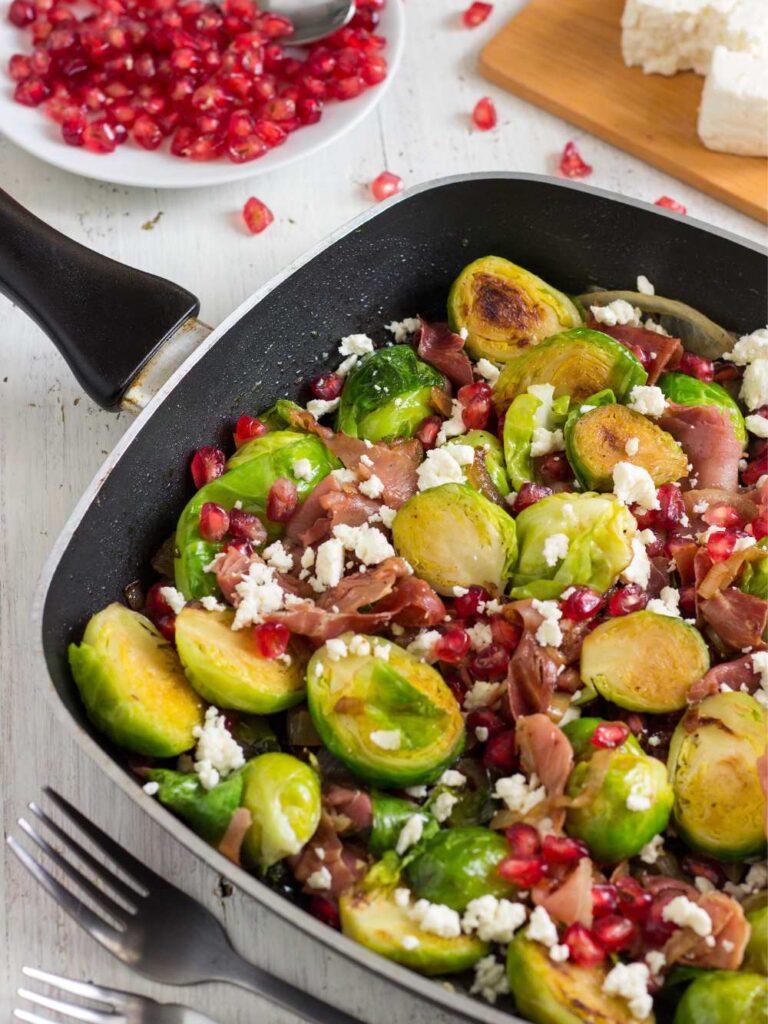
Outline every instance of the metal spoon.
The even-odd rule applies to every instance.
[[[324,0],[314,3],[303,0],[266,0],[260,5],[262,9],[273,10],[292,19],[294,31],[287,41],[290,44],[305,44],[317,41],[329,35],[348,24],[356,12],[356,0]]]

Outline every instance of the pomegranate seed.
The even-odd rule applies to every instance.
[[[539,501],[553,494],[551,487],[527,482],[522,485],[512,508],[515,513],[519,513]]]
[[[61,126],[61,132],[64,142],[69,145],[75,146],[79,146],[83,145],[83,135],[88,122],[80,110],[77,111],[63,120]]]
[[[472,120],[476,128],[481,131],[487,131],[493,129],[497,123],[497,114],[495,106],[490,97],[482,97],[476,104],[472,113]]]
[[[539,854],[541,847],[541,838],[537,829],[529,824],[519,822],[514,824],[505,830],[505,835],[509,844],[512,855],[517,858],[534,858]]]
[[[598,884],[591,887],[593,914],[595,918],[614,914],[618,907],[618,894],[614,885],[610,884]]]
[[[544,869],[541,860],[532,858],[521,858],[513,856],[502,858],[498,865],[497,870],[498,875],[505,880],[521,888],[528,888],[540,881],[544,874]]]
[[[152,150],[158,148],[163,139],[163,134],[158,124],[151,118],[145,114],[138,116],[133,126],[132,134],[135,141],[144,148],[148,150]]]
[[[365,82],[370,85],[378,84],[386,78],[387,72],[387,60],[382,56],[373,55],[366,58],[361,65],[361,74]]]
[[[258,418],[247,415],[243,415],[238,419],[234,434],[234,442],[238,448],[251,439],[259,437],[266,433],[267,429],[266,425]]]
[[[297,114],[302,124],[307,125],[317,123],[321,119],[323,107],[323,103],[320,99],[313,97],[303,97],[298,100],[296,107]]]
[[[616,953],[626,949],[632,944],[638,933],[637,925],[633,921],[614,915],[607,915],[594,922],[592,929],[592,934],[597,943],[608,953]]]
[[[175,614],[161,616],[154,620],[154,624],[163,637],[170,643],[175,643]]]
[[[497,735],[505,730],[505,724],[501,718],[494,712],[489,709],[479,709],[471,712],[467,717],[466,726],[469,733],[476,734],[478,730],[484,730],[486,735],[485,739],[480,742],[485,742],[490,738]]]
[[[222,475],[226,460],[224,452],[213,446],[204,446],[197,450],[191,459],[190,468],[195,486],[198,490],[206,484]]]
[[[566,598],[561,601],[561,609],[563,618],[573,621],[582,621],[591,618],[599,612],[605,604],[605,597],[587,586],[573,587]]]
[[[706,542],[706,550],[713,562],[725,561],[732,553],[738,536],[741,531],[736,531],[732,529],[726,529],[711,533]]]
[[[437,659],[450,664],[456,664],[464,658],[470,649],[470,638],[466,630],[456,627],[447,629],[435,643],[434,652]]]
[[[341,101],[349,100],[357,97],[365,90],[365,83],[363,79],[355,74],[341,79],[335,82],[333,89],[335,97]]]
[[[483,756],[483,763],[486,767],[491,768],[503,774],[509,774],[514,767],[516,750],[515,734],[514,729],[506,729],[493,735],[488,739]]]
[[[432,450],[435,446],[437,441],[437,437],[442,425],[442,420],[437,416],[431,416],[424,419],[416,430],[414,435],[421,443],[425,450]]]
[[[676,551],[693,543],[692,537],[676,530],[668,532],[664,547],[664,552],[670,559],[674,558]]]
[[[549,866],[572,864],[589,855],[589,851],[586,845],[581,841],[565,836],[548,835],[544,837],[542,848],[542,855],[545,863]]]
[[[314,397],[321,400],[332,401],[339,397],[344,387],[344,378],[335,373],[327,373],[314,378],[310,383],[310,388]]]
[[[605,722],[599,724],[595,729],[590,739],[591,744],[600,749],[613,749],[623,744],[628,738],[630,731],[629,727],[623,722]]]
[[[568,926],[563,935],[562,941],[569,949],[569,960],[579,966],[588,967],[593,967],[603,962],[606,955],[605,950],[598,943],[587,928],[578,922]]]
[[[710,525],[716,525],[724,528],[731,527],[742,528],[745,524],[738,512],[733,506],[727,505],[722,505],[714,508],[707,509],[702,516],[703,520]]]
[[[235,539],[246,540],[261,543],[265,538],[265,529],[260,519],[255,514],[239,509],[233,508],[229,515],[229,531]]]
[[[230,528],[230,517],[226,510],[214,502],[205,502],[202,507],[200,513],[199,529],[201,537],[207,541],[214,542],[221,541]]]
[[[113,152],[117,145],[116,126],[111,125],[105,120],[98,120],[89,123],[83,133],[83,144],[89,151],[99,154],[104,154]]]
[[[685,206],[677,201],[667,196],[662,196],[655,201],[655,205],[662,207],[681,214],[686,214],[687,210]]]
[[[20,104],[32,107],[40,105],[50,94],[50,90],[48,86],[41,78],[36,75],[31,75],[23,80],[18,82],[14,90],[14,99]]]
[[[268,659],[276,659],[286,653],[290,640],[290,631],[283,623],[266,623],[254,626],[253,635],[257,652],[262,657]]]
[[[341,926],[339,910],[336,904],[327,898],[319,896],[312,896],[310,902],[310,913],[324,924],[339,931]]]
[[[485,2],[481,0],[475,0],[462,14],[462,22],[468,28],[475,28],[487,20],[493,9],[493,4]]]
[[[499,644],[492,643],[473,654],[470,659],[468,668],[473,678],[489,681],[498,681],[506,677],[510,659],[510,651],[505,647]]]
[[[456,396],[462,408],[462,420],[467,430],[478,429],[484,429],[487,424],[491,409],[491,399],[492,393],[490,385],[485,380],[461,387]]]
[[[768,536],[768,515],[762,514],[752,520],[751,527],[753,536],[758,541]]]
[[[694,585],[682,585],[679,589],[680,597],[679,606],[685,617],[695,618],[696,608],[696,589]]]
[[[248,230],[252,234],[258,234],[262,232],[273,222],[274,216],[268,207],[260,200],[254,197],[250,197],[244,205],[242,214]]]
[[[166,616],[173,617],[173,611],[163,595],[160,591],[169,584],[158,582],[151,586],[147,593],[145,601],[145,613],[153,620]]]
[[[644,609],[648,602],[648,595],[638,584],[629,584],[616,590],[608,599],[606,612],[610,616],[620,616]]]
[[[636,880],[628,875],[619,879],[616,883],[616,888],[620,912],[635,921],[642,921],[647,918],[653,898],[650,893],[644,890]]]
[[[522,629],[517,625],[510,623],[501,616],[493,616],[490,621],[492,636],[495,643],[504,647],[510,652],[516,649],[520,641],[522,634]]]
[[[481,603],[486,602],[490,596],[484,588],[476,585],[469,587],[467,593],[455,598],[454,603],[454,609],[457,617],[463,619],[468,619],[479,615],[478,607]]]
[[[371,183],[370,188],[373,198],[377,201],[383,201],[402,191],[403,187],[403,182],[400,177],[388,171],[384,171],[377,176]]]
[[[272,485],[269,491],[266,506],[266,514],[268,519],[273,522],[287,522],[293,514],[298,504],[298,490],[295,483],[285,478],[278,478]]]
[[[763,475],[768,474],[768,449],[751,461],[742,474],[742,482],[744,486],[755,486]]]
[[[8,72],[12,80],[17,81],[21,81],[29,76],[33,72],[29,58],[21,54],[13,54],[9,60],[8,68]]]
[[[559,161],[559,171],[563,176],[571,178],[582,178],[588,176],[592,173],[593,168],[584,161],[576,145],[573,141],[568,141],[564,148]]]
[[[665,906],[675,898],[675,892],[667,892],[662,894],[653,901],[643,922],[643,937],[646,944],[655,947],[661,947],[667,942],[678,928],[674,922],[664,920],[663,911]]]
[[[35,20],[36,14],[34,5],[23,0],[13,0],[9,7],[7,16],[9,21],[17,27],[22,28],[30,24]]]
[[[685,520],[685,505],[679,485],[672,483],[665,483],[657,489],[657,496],[660,507],[656,512],[656,525],[662,529],[672,529]]]
[[[560,452],[556,452],[541,457],[538,461],[538,472],[542,479],[547,483],[568,481],[573,479],[573,472],[565,454]]]
[[[689,352],[684,352],[678,368],[679,372],[687,374],[705,382],[711,382],[714,378],[714,362]]]

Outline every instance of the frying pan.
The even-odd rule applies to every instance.
[[[509,1022],[518,1018],[421,977],[370,952],[329,929],[218,854],[158,804],[147,800],[121,763],[119,753],[92,729],[83,713],[66,661],[67,643],[79,638],[89,617],[108,602],[121,599],[124,585],[137,577],[146,583],[148,561],[171,531],[192,489],[187,468],[192,451],[206,443],[229,443],[228,429],[237,415],[256,412],[283,396],[306,400],[305,380],[335,365],[338,338],[357,331],[382,339],[384,323],[416,314],[443,319],[448,285],[469,260],[491,253],[511,258],[571,294],[597,287],[634,289],[637,273],[647,274],[659,293],[683,300],[739,334],[766,323],[768,260],[759,246],[658,208],[587,187],[531,175],[495,173],[448,178],[418,187],[358,218],[287,269],[247,301],[195,348],[207,330],[196,321],[197,299],[179,286],[110,261],[62,237],[0,192],[0,288],[37,321],[57,345],[85,390],[105,408],[138,407],[157,391],[100,470],[58,540],[43,575],[34,610],[41,637],[42,683],[57,713],[101,771],[199,858],[257,900],[265,914],[295,929],[297,963],[311,943],[324,943],[330,977],[350,960],[371,973],[371,989],[385,993],[392,984],[413,998],[414,1020]],[[390,1018],[385,1000],[372,1000],[364,1020],[378,1024]]]

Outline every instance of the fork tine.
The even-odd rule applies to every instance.
[[[34,968],[23,966],[22,971],[25,976],[38,980],[52,987],[89,999],[120,1007],[127,1005],[125,994],[117,990],[57,975]]]
[[[144,895],[148,895],[154,889],[164,886],[163,880],[91,822],[79,811],[63,797],[50,787],[46,786],[43,790],[59,808],[66,815],[98,846],[123,870],[132,877],[135,882],[146,889]]]
[[[44,1018],[36,1014],[31,1013],[27,1011],[16,1009],[13,1015],[15,1019],[25,1022],[28,1024],[55,1024],[50,1018]]]
[[[107,866],[102,862],[98,860],[45,813],[35,802],[29,804],[30,809],[58,839],[68,846],[83,862],[89,866],[97,877],[115,891],[130,907],[133,913],[137,911],[136,898],[143,898],[145,894],[129,886]]]
[[[18,822],[19,826],[38,847],[74,882],[92,897],[101,909],[109,914],[121,924],[125,925],[126,910],[93,882],[49,844],[25,819],[21,818]]]
[[[19,989],[17,995],[26,1001],[53,1011],[63,1016],[89,1024],[124,1024],[125,1018],[109,1012],[90,1009],[86,1007],[63,1002],[26,989]]]

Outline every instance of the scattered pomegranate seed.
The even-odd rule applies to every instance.
[[[620,616],[644,609],[648,602],[648,595],[638,584],[629,584],[614,591],[608,599],[606,612],[610,616]]]
[[[229,529],[230,519],[228,512],[222,507],[212,502],[207,502],[201,507],[199,529],[201,537],[206,541],[217,542],[223,539]]]
[[[469,651],[470,645],[470,638],[466,630],[456,627],[452,627],[442,634],[439,640],[435,641],[434,654],[438,660],[451,664],[455,664],[461,661]]]
[[[537,829],[533,826],[519,821],[505,830],[505,835],[509,844],[511,853],[515,858],[532,858],[537,857],[541,849],[541,838]]]
[[[768,474],[768,449],[767,449],[749,463],[747,467],[742,473],[742,482],[744,486],[755,486],[763,475]]]
[[[258,418],[247,415],[242,415],[237,421],[234,434],[234,439],[235,445],[239,448],[248,441],[261,436],[266,433],[267,429],[266,425]]]
[[[512,508],[515,513],[519,513],[544,498],[553,494],[552,488],[539,484],[526,482],[522,486],[519,491]]]
[[[674,922],[664,920],[663,911],[665,906],[675,898],[675,892],[667,892],[661,894],[653,900],[643,921],[643,938],[646,944],[657,948],[663,946],[679,927]]]
[[[679,600],[679,607],[684,616],[690,618],[695,618],[696,610],[696,587],[692,585],[681,585],[679,588],[680,599]]]
[[[693,542],[693,537],[678,530],[668,531],[666,540],[664,544],[664,552],[670,560],[675,557],[675,553],[682,548],[688,546]]]
[[[521,858],[513,856],[502,858],[496,870],[501,878],[521,888],[528,888],[540,881],[544,874],[544,869],[541,860],[532,858]]]
[[[269,491],[266,506],[266,514],[268,519],[273,522],[287,522],[293,514],[298,504],[298,490],[294,482],[285,478],[278,478],[272,485]]]
[[[253,627],[253,636],[257,652],[262,657],[268,659],[276,659],[286,653],[290,640],[290,632],[284,624],[267,622]]]
[[[768,515],[761,514],[751,521],[750,527],[751,526],[752,533],[756,540],[759,541],[768,535]]]
[[[545,483],[562,482],[572,480],[574,475],[565,453],[559,452],[554,452],[537,459],[538,472],[541,478]]]
[[[685,206],[677,201],[667,196],[662,196],[655,201],[655,205],[662,207],[681,214],[686,214],[687,210]]]
[[[667,483],[660,486],[657,491],[657,496],[660,508],[656,510],[655,521],[657,526],[662,529],[672,529],[683,522],[686,514],[684,501],[680,487],[674,483]]]
[[[602,962],[606,956],[605,950],[599,945],[585,926],[579,923],[573,923],[563,933],[562,942],[569,948],[569,958],[571,962],[584,967],[593,967]]]
[[[641,885],[631,876],[625,876],[617,880],[615,885],[618,898],[619,911],[633,920],[643,921],[647,918],[652,902],[651,894],[643,889]]]
[[[570,593],[561,603],[562,618],[574,621],[582,621],[594,617],[602,608],[605,604],[605,599],[603,595],[586,586],[572,587]]]
[[[144,609],[147,616],[154,620],[167,616],[173,617],[174,612],[160,591],[169,584],[162,582],[157,582],[149,588],[146,596]]]
[[[599,724],[595,729],[590,739],[591,744],[600,749],[613,749],[624,743],[627,739],[630,733],[629,726],[622,722],[605,722]]]
[[[665,543],[663,538],[657,533],[652,533],[652,539],[645,541],[646,554],[651,558],[657,557],[663,553],[665,548]]]
[[[493,616],[490,621],[492,636],[495,643],[501,645],[511,652],[516,649],[522,636],[522,631],[521,627],[509,622],[501,616]]]
[[[442,425],[442,420],[437,416],[431,416],[424,419],[416,430],[414,435],[421,443],[425,450],[431,450],[435,447],[437,440],[437,436]]]
[[[559,161],[559,169],[561,174],[566,177],[573,178],[581,178],[589,176],[592,172],[593,168],[584,161],[576,145],[572,140],[566,143]]]
[[[704,358],[689,352],[684,352],[678,368],[679,372],[687,374],[705,382],[711,382],[714,378],[714,363],[710,360]]]
[[[731,529],[724,529],[710,534],[706,542],[706,550],[713,562],[725,561],[732,554],[737,538],[742,531],[738,531]]]
[[[330,401],[339,397],[343,389],[344,383],[344,378],[335,373],[327,373],[314,378],[310,383],[310,388],[314,397],[321,400]]]
[[[544,837],[542,848],[542,855],[545,863],[549,866],[572,864],[589,855],[589,851],[585,843],[578,840],[565,836],[548,835]]]
[[[494,712],[489,709],[479,709],[471,712],[467,717],[466,722],[467,732],[475,734],[478,729],[487,731],[487,736],[485,742],[490,738],[504,731],[506,727],[504,721]]]
[[[245,540],[260,543],[266,538],[266,531],[259,517],[242,509],[233,508],[229,514],[229,531],[235,540]]]
[[[242,215],[248,230],[252,234],[261,234],[273,222],[274,216],[270,209],[260,200],[254,197],[250,197],[245,203],[242,211]]]
[[[490,15],[493,9],[493,4],[485,2],[481,0],[475,0],[462,14],[462,22],[468,28],[475,28],[485,22]]]
[[[487,131],[493,129],[497,123],[497,114],[495,106],[490,97],[482,97],[476,104],[472,113],[472,120],[476,128],[481,131]]]
[[[514,767],[516,750],[515,735],[514,729],[506,729],[488,738],[483,756],[483,763],[486,767],[491,768],[503,774],[509,774]]]
[[[383,201],[402,191],[403,187],[403,182],[400,177],[388,171],[384,171],[377,176],[371,183],[370,188],[373,198],[377,201]]]
[[[616,953],[628,948],[632,944],[638,933],[638,927],[634,922],[626,918],[615,915],[607,915],[595,921],[592,928],[592,934],[597,943],[608,953]]]
[[[618,907],[618,894],[614,885],[610,884],[596,884],[591,887],[593,914],[596,919],[597,918],[607,915],[614,914]]]
[[[744,526],[744,522],[735,507],[728,505],[723,505],[715,507],[709,508],[703,513],[702,518],[706,523],[723,527],[732,527],[741,528]]]
[[[500,681],[506,677],[511,654],[509,649],[500,644],[492,643],[471,655],[468,667],[473,678],[488,681]]]
[[[490,596],[485,588],[475,585],[469,587],[467,593],[455,598],[454,603],[454,609],[457,617],[463,619],[469,619],[475,617],[479,614],[479,605],[489,600]]]
[[[198,490],[208,483],[222,475],[226,460],[225,453],[215,446],[204,446],[197,450],[191,460],[190,467],[195,486]]]
[[[175,643],[175,615],[172,614],[160,616],[154,620],[154,624],[163,637],[170,643]]]
[[[329,899],[319,896],[312,896],[310,902],[310,913],[324,924],[339,931],[341,926],[340,915],[337,905]]]
[[[492,392],[490,385],[485,380],[461,387],[456,396],[462,408],[462,420],[467,430],[478,429],[485,429],[490,415]]]

